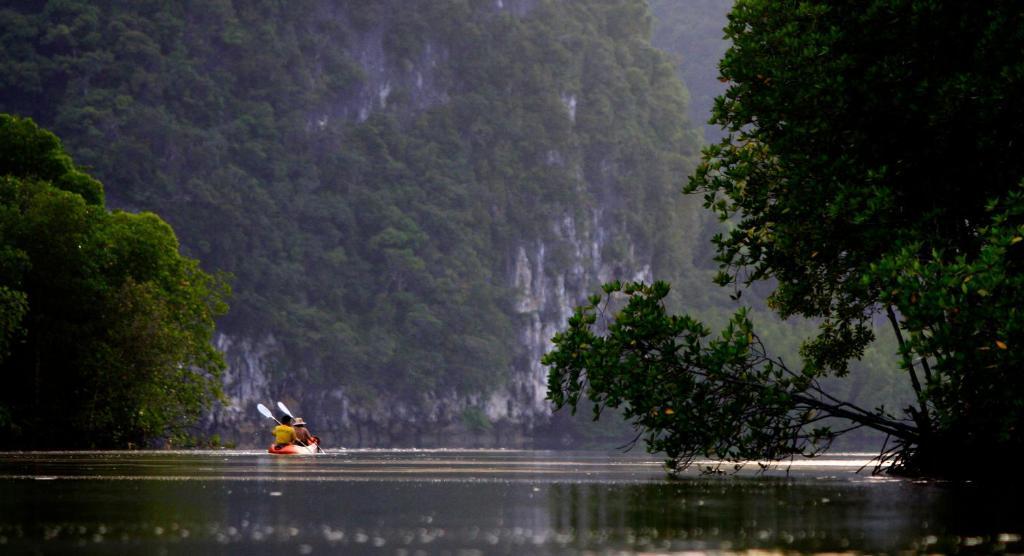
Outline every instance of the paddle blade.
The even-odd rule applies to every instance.
[[[264,416],[268,418],[274,419],[272,412],[265,406],[261,403],[258,403],[257,406],[258,411]]]
[[[278,408],[285,414],[291,417],[293,414],[283,403],[283,402],[278,401],[277,404]]]

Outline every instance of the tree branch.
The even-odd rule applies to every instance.
[[[927,430],[930,426],[930,418],[925,397],[912,360],[906,346],[898,320],[891,305],[886,305],[887,316],[894,330],[903,360],[911,379],[912,385],[919,403],[921,419],[921,428]],[[928,378],[930,378],[930,370],[927,371]],[[927,362],[924,363],[927,369]]]
[[[794,394],[793,398],[797,401],[815,409],[826,412],[832,416],[842,418],[855,422],[908,441],[917,441],[919,434],[915,428],[896,422],[887,420],[873,414],[856,412],[844,408],[840,405],[832,405],[821,400],[800,394]]]

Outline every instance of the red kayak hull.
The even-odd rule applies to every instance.
[[[317,453],[317,445],[314,443],[308,446],[294,445],[288,445],[278,449],[271,445],[268,450],[268,453],[278,455],[312,455]]]

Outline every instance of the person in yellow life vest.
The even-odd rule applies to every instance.
[[[280,420],[280,424],[273,429],[273,433],[275,436],[275,449],[280,449],[295,442],[295,429],[291,426],[292,418],[288,415],[283,415]]]

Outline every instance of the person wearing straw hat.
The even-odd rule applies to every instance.
[[[314,437],[307,428],[304,420],[300,417],[294,420],[293,424],[296,444],[297,443],[304,446],[308,446],[314,441]]]

